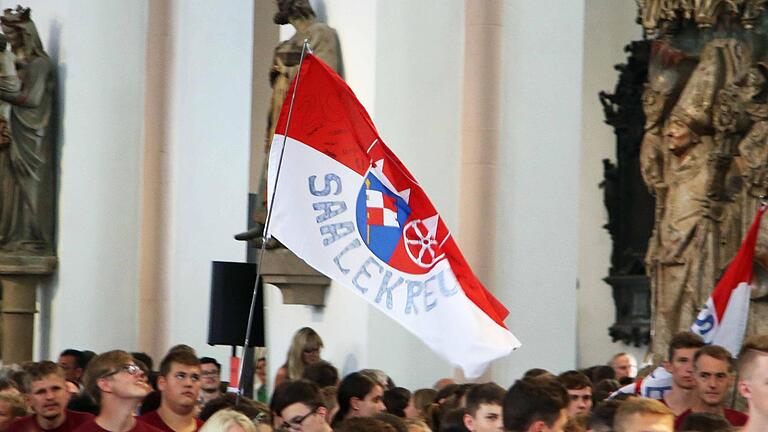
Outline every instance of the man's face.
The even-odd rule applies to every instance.
[[[200,388],[205,391],[211,392],[215,392],[219,389],[220,383],[220,372],[218,368],[215,363],[205,363],[200,365]]]
[[[674,432],[674,417],[670,415],[646,414],[637,413],[630,416],[626,421],[623,431],[626,432]]]
[[[727,362],[705,355],[701,355],[695,363],[694,374],[696,382],[697,393],[701,401],[706,405],[714,407],[721,405],[731,384],[732,378]]]
[[[66,389],[66,384],[63,378],[55,374],[50,374],[41,379],[31,383],[31,387],[26,395],[27,403],[34,411],[37,416],[49,420],[54,420],[63,415],[69,400],[70,396]]]
[[[750,415],[754,416],[756,415],[764,418],[768,418],[768,354],[762,354],[755,358],[755,363],[749,377],[742,379],[739,384],[739,392],[749,401]]]
[[[592,404],[592,390],[589,386],[581,389],[567,389],[568,395],[569,395],[568,416],[570,418],[574,417],[579,414],[587,413],[591,410]]]
[[[286,407],[281,411],[281,416],[284,421],[285,431],[321,432],[325,430],[325,415],[326,409],[322,407],[313,409],[301,402],[297,402]]]
[[[151,390],[143,371],[139,367],[132,363],[128,363],[119,367],[116,367],[114,371],[106,376],[99,379],[99,387],[103,393],[109,393],[120,399],[132,399],[139,400],[144,398]]]
[[[383,402],[383,390],[381,386],[375,385],[371,391],[361,400],[358,399],[356,415],[360,417],[370,417],[385,411],[386,408]]]
[[[166,406],[178,415],[188,415],[192,413],[196,407],[197,399],[200,389],[200,378],[201,370],[199,366],[185,365],[173,362],[167,375],[158,377],[158,387],[162,394],[162,405]]]
[[[503,432],[502,406],[498,404],[489,404],[481,403],[473,417],[468,413],[464,415],[464,423],[467,429],[471,432]]]
[[[665,369],[672,375],[674,383],[677,387],[688,390],[694,388],[696,384],[693,371],[693,359],[697,348],[681,348],[674,350],[673,355],[671,360],[665,364]]]
[[[616,378],[618,380],[625,377],[634,377],[636,372],[636,365],[631,357],[627,355],[623,355],[616,358],[613,362],[612,366],[615,372]]]
[[[82,368],[78,367],[75,357],[69,355],[59,356],[58,365],[64,370],[66,379],[76,382],[80,382],[83,372]]]

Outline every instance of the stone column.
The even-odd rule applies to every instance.
[[[460,199],[458,242],[465,256],[478,278],[490,289],[489,283],[493,281],[495,262],[494,253],[495,245],[491,240],[496,229],[495,210],[497,162],[497,153],[501,132],[501,119],[500,110],[501,100],[503,0],[466,0],[465,5],[465,28],[464,93],[460,171]],[[490,377],[489,370],[479,381],[483,381]],[[460,377],[460,370],[455,373]]]
[[[494,244],[488,241],[489,233],[493,233],[496,224],[494,211],[496,176],[498,170],[497,151],[500,139],[501,125],[500,107],[501,99],[503,0],[468,0],[465,4],[465,40],[464,95],[460,172],[460,182],[459,243],[469,263],[481,281],[487,285],[492,279],[494,268]]]
[[[34,315],[36,311],[36,290],[38,282],[38,276],[19,275],[17,276],[3,275],[0,279],[3,291],[2,323],[3,329],[2,348],[2,357],[4,364],[20,363],[33,360],[34,320]]]
[[[36,289],[43,276],[51,274],[56,266],[57,260],[54,256],[17,256],[13,257],[3,256],[0,260],[0,285],[2,289],[3,300],[2,309],[2,340],[0,344],[2,351],[2,360],[4,364],[20,363],[33,360],[34,324],[34,316],[36,312]]]

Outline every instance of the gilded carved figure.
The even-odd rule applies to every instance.
[[[646,123],[640,154],[641,175],[656,200],[655,226],[646,257],[646,269],[651,283],[651,355],[663,357],[672,334],[689,328],[726,267],[733,258],[750,223],[768,191],[768,107],[766,100],[767,69],[760,53],[766,53],[766,43],[752,33],[756,26],[762,26],[765,1],[747,0],[737,2],[725,0],[690,1],[684,0],[638,0],[640,22],[648,35],[655,37],[643,101]],[[768,272],[764,272],[765,283],[753,291],[748,333],[768,331],[768,311],[765,300],[768,289]],[[768,270],[768,224],[764,220],[755,262]]]
[[[36,28],[30,17],[30,10],[19,7],[14,10],[7,9],[0,19],[3,35],[10,45],[11,50],[0,53],[0,66],[3,70],[0,79],[0,98],[2,102],[0,126],[0,254],[11,255],[53,255],[54,184],[53,145],[49,124],[51,119],[54,82],[54,66],[44,50]]]

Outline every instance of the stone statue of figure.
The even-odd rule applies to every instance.
[[[730,198],[736,194],[731,179],[739,176],[728,159],[719,158],[721,143],[716,141],[713,120],[713,111],[718,93],[734,74],[730,68],[736,63],[725,61],[734,51],[734,40],[715,39],[702,49],[700,60],[665,122],[660,136],[651,128],[643,142],[643,147],[656,145],[655,149],[641,149],[641,165],[645,180],[652,192],[656,192],[657,208],[656,225],[649,246],[646,265],[650,277],[652,298],[651,353],[664,356],[670,337],[676,332],[689,329],[700,307],[704,304],[720,273],[738,248],[741,236],[738,206],[732,205]],[[649,103],[646,110],[654,108]]]
[[[748,229],[760,205],[765,201],[768,194],[768,63],[759,62],[748,70],[748,72],[738,85],[737,92],[740,108],[731,111],[744,113],[751,123],[749,129],[739,142],[737,148],[739,156],[736,160],[744,177],[744,188],[741,198],[743,209],[743,230]],[[753,290],[751,298],[750,313],[747,325],[747,335],[764,334],[768,333],[768,274],[768,221],[764,216],[759,232],[753,272]]]
[[[298,71],[304,39],[308,40],[312,53],[342,76],[342,61],[339,41],[336,31],[327,25],[316,20],[316,16],[308,0],[277,0],[278,10],[273,19],[274,23],[280,25],[290,24],[297,31],[291,38],[281,43],[275,48],[273,61],[269,76],[272,92],[267,122],[267,129],[264,152],[269,153],[275,130],[290,84]],[[256,211],[253,216],[256,222],[256,227],[235,237],[240,240],[251,240],[259,238],[262,234],[266,219],[267,203],[267,157],[264,162],[259,189],[259,193]],[[276,242],[272,239],[268,246],[276,246]]]
[[[3,34],[11,46],[12,52],[2,52],[1,67],[12,69],[3,71],[0,80],[0,99],[6,107],[4,119],[10,140],[0,139],[0,245],[0,255],[53,255],[54,199],[54,185],[53,144],[49,131],[54,85],[53,64],[44,50],[36,28],[30,17],[30,10],[19,7],[15,10],[6,10],[0,20]],[[9,55],[15,57],[15,62],[8,62]]]

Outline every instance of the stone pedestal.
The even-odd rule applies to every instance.
[[[283,248],[266,250],[262,264],[261,276],[263,282],[277,286],[281,291],[284,304],[298,304],[320,306],[325,305],[325,294],[331,280],[315,270],[287,249]]]
[[[36,311],[36,293],[37,285],[44,276],[49,275],[54,271],[57,263],[57,258],[48,256],[0,256],[0,285],[2,289],[2,339],[0,346],[3,364],[20,363],[33,360],[34,323],[34,315]]]

